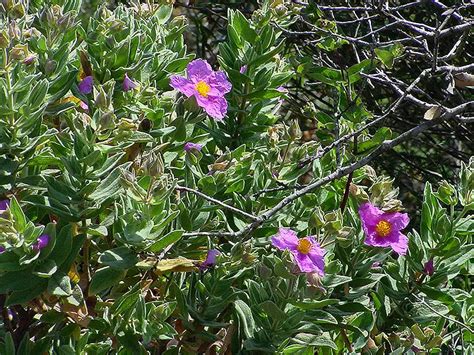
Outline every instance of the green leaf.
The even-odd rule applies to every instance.
[[[49,279],[48,286],[48,292],[53,295],[60,296],[68,296],[72,293],[72,289],[70,279],[65,273],[59,272],[55,274]]]
[[[36,266],[34,271],[33,273],[40,277],[45,278],[50,278],[57,270],[58,269],[56,264],[54,260],[48,259],[41,263]]]
[[[293,339],[296,343],[302,344],[319,347],[323,347],[330,348],[334,350],[338,350],[336,345],[333,341],[326,337],[325,336],[305,333],[301,333],[296,335]]]
[[[234,301],[234,306],[241,325],[246,337],[251,338],[253,337],[255,330],[255,322],[250,307],[246,303],[241,300]]]
[[[127,247],[123,246],[106,251],[100,255],[99,260],[100,263],[111,267],[117,269],[122,270],[127,269],[135,265],[138,259],[135,254]]]
[[[159,239],[151,245],[147,249],[152,252],[157,253],[161,251],[170,245],[175,243],[179,240],[180,240],[184,232],[183,230],[177,230],[169,233]]]
[[[14,222],[14,226],[17,232],[22,233],[23,233],[27,225],[27,222],[26,217],[19,204],[15,197],[12,197],[9,210],[13,217]]]
[[[114,286],[118,284],[122,280],[126,273],[124,271],[120,270],[108,266],[98,270],[93,276],[90,284],[89,293],[92,294],[96,294],[106,289]]]

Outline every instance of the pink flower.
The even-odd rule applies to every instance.
[[[213,266],[216,264],[216,259],[219,254],[220,256],[220,252],[218,250],[214,249],[210,249],[207,254],[205,261],[200,264],[199,267],[201,270],[212,267]]]
[[[80,100],[79,105],[81,108],[82,109],[86,111],[88,111],[89,107],[88,107],[87,103],[83,102],[85,101],[81,101]]]
[[[1,246],[0,247],[0,254],[4,253],[6,251],[5,247]]]
[[[240,71],[239,69],[240,74],[245,74],[247,71],[247,67],[248,69],[247,65],[243,65],[240,69]]]
[[[311,236],[299,239],[293,230],[285,228],[280,228],[277,234],[272,237],[272,245],[281,250],[289,250],[293,256],[293,257],[301,272],[309,273],[310,272],[317,272],[320,276],[324,276],[324,258],[325,250],[321,248],[319,243]]]
[[[431,258],[424,264],[424,268],[423,272],[428,275],[431,276],[434,274],[434,262],[433,258]]]
[[[32,246],[34,250],[38,251],[46,247],[49,243],[50,239],[49,235],[45,234],[44,234],[40,236],[39,236],[36,242]]]
[[[82,79],[78,86],[80,92],[85,95],[89,94],[92,92],[93,84],[93,77],[91,76],[87,76],[83,79]]]
[[[127,92],[136,88],[137,86],[137,84],[130,79],[126,73],[122,84],[123,91]]]
[[[219,121],[223,119],[227,112],[227,102],[223,95],[231,91],[232,85],[228,80],[226,74],[222,71],[213,71],[211,67],[205,60],[198,59],[189,63],[187,67],[187,78],[176,75],[171,76],[170,81],[170,85],[181,92],[187,97],[195,96],[198,105],[204,109],[208,115]]]
[[[201,151],[201,150],[203,146],[204,145],[196,143],[188,142],[184,145],[184,149],[187,153],[188,152],[194,149],[194,150]]]
[[[403,234],[400,231],[406,227],[410,221],[409,216],[405,213],[394,212],[390,213],[384,212],[370,203],[364,203],[359,208],[359,213],[364,231],[366,236],[364,243],[367,245],[378,247],[390,247],[400,255],[405,255],[408,248],[408,238]]]

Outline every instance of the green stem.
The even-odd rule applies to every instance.
[[[14,109],[14,96],[12,90],[12,85],[10,73],[8,66],[8,52],[6,48],[4,48],[3,51],[3,67],[5,71],[5,76],[8,94],[8,107],[12,112],[10,116],[10,119],[9,124],[12,129],[12,142],[15,140],[16,136],[15,120]]]

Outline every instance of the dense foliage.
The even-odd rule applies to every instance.
[[[470,155],[468,134],[474,110],[472,53],[467,50],[472,26],[472,6],[444,4],[415,10],[411,4],[380,5],[324,6],[315,2],[272,0],[205,4],[169,1],[104,5],[78,0],[0,1],[0,354],[121,354],[270,353],[299,354],[452,352],[469,354],[474,347],[474,296],[472,292],[474,159]],[[441,136],[437,128],[452,129],[456,155],[445,176],[433,174],[418,196],[398,196],[400,179],[383,159],[396,151],[404,167],[403,154],[417,157],[435,149],[418,137]],[[409,123],[396,125],[400,116]]]

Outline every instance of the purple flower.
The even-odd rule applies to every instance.
[[[325,250],[321,248],[318,242],[311,236],[299,239],[293,230],[285,228],[280,228],[277,234],[272,237],[272,244],[279,249],[283,250],[287,249],[292,253],[293,257],[301,272],[317,272],[320,276],[324,276],[324,258]]]
[[[211,67],[205,60],[198,59],[189,63],[187,67],[187,78],[176,75],[171,76],[170,81],[170,85],[181,92],[187,97],[195,96],[198,105],[204,109],[208,115],[218,121],[222,121],[227,112],[227,102],[223,95],[231,91],[232,85],[228,80],[226,74],[222,71],[213,71]]]
[[[390,247],[400,255],[405,255],[408,248],[408,238],[403,234],[400,231],[406,227],[410,220],[408,214],[404,213],[394,212],[390,213],[384,212],[368,202],[363,204],[359,208],[359,213],[364,231],[366,236],[364,243],[367,245],[378,247]]]
[[[424,268],[423,272],[428,275],[431,276],[434,274],[434,263],[433,258],[431,258],[424,264]]]
[[[86,77],[82,79],[78,86],[80,92],[85,95],[89,94],[92,92],[93,84],[93,77],[91,76],[86,76]]]
[[[1,246],[0,247],[0,254],[4,253],[6,251],[5,247]]]
[[[204,145],[196,143],[188,142],[184,145],[184,150],[187,152],[194,150],[201,151],[201,150],[203,146]]]
[[[39,236],[36,242],[32,246],[35,251],[38,251],[44,248],[48,245],[50,239],[49,235],[45,234],[44,234],[40,236]]]
[[[0,214],[6,211],[9,207],[10,201],[8,200],[0,200]]]
[[[276,90],[282,93],[288,93],[288,89],[284,88],[286,87],[280,86],[276,89]]]
[[[207,254],[205,261],[202,262],[199,266],[199,267],[201,270],[212,267],[213,266],[216,264],[216,259],[219,254],[220,256],[220,252],[218,250],[214,249],[210,249]]]
[[[123,91],[127,92],[136,88],[137,86],[137,84],[130,79],[126,73],[122,85]]]
[[[247,67],[248,69],[247,65],[243,65],[240,69],[240,71],[239,69],[240,74],[245,74],[247,71]]]

